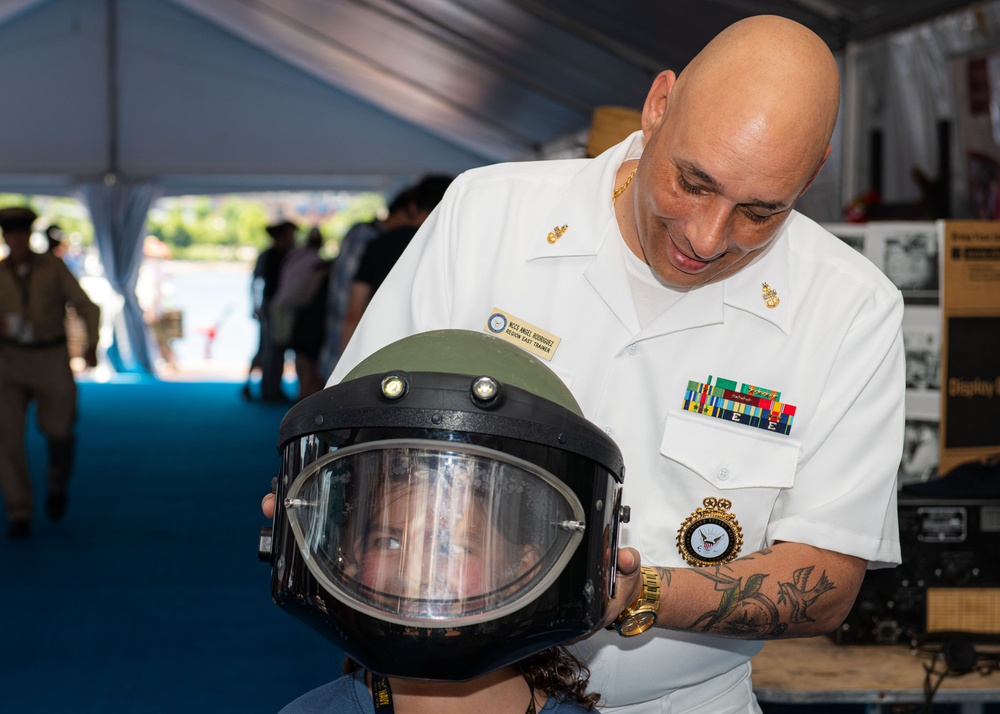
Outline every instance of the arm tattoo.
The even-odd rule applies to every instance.
[[[764,573],[752,574],[745,579],[730,575],[728,566],[715,566],[711,568],[694,569],[698,574],[712,581],[722,596],[716,609],[707,611],[697,618],[690,628],[719,636],[743,639],[767,639],[780,637],[787,629],[788,625],[815,621],[807,614],[807,609],[824,593],[835,588],[824,572],[811,588],[807,588],[814,566],[804,567],[793,572],[793,582],[778,583],[779,592],[777,603],[761,592],[761,587],[768,575]],[[779,605],[790,611],[783,621]]]
[[[703,613],[692,625],[690,629],[738,639],[756,639],[779,636],[788,627],[781,622],[777,606],[760,592],[760,586],[766,578],[767,574],[755,574],[748,577],[745,586],[742,578],[735,578],[723,572],[720,566],[694,570],[714,582],[716,590],[723,593],[717,609]]]
[[[779,590],[778,605],[787,605],[791,608],[790,619],[792,623],[814,622],[813,618],[809,617],[806,611],[808,607],[812,605],[820,595],[836,587],[827,577],[825,571],[821,574],[817,583],[811,588],[807,589],[808,580],[815,566],[809,566],[795,571],[792,583],[779,583]]]
[[[674,568],[661,567],[657,569],[658,571],[664,588],[670,587],[672,579]]]

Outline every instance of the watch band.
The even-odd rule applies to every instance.
[[[641,566],[640,570],[642,575],[643,585],[642,591],[639,598],[633,607],[637,609],[644,604],[649,607],[657,608],[659,603],[660,593],[660,583],[658,571],[652,566]]]
[[[640,595],[633,605],[627,607],[607,629],[613,629],[623,636],[632,636],[643,632],[651,627],[657,621],[660,592],[659,572],[653,566],[641,566],[640,572],[642,577],[643,586]]]

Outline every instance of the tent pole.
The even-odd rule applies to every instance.
[[[118,74],[118,49],[117,0],[106,0],[106,64],[107,110],[108,114],[107,131],[107,162],[106,181],[117,178],[119,171],[119,114],[118,105],[119,97]]]

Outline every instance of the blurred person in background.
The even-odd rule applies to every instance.
[[[0,264],[0,482],[9,523],[8,537],[22,540],[30,535],[35,504],[25,444],[26,417],[30,403],[35,401],[38,426],[47,441],[48,451],[46,515],[55,522],[65,517],[68,499],[67,494],[75,449],[74,427],[77,415],[77,389],[70,363],[65,327],[68,305],[72,306],[86,325],[87,341],[84,358],[89,367],[96,366],[100,309],[87,295],[63,261],[51,252],[41,254],[31,251],[29,244],[36,213],[27,207],[10,207],[0,210],[0,231],[10,252]]]
[[[386,217],[356,224],[350,228],[341,241],[336,261],[330,276],[318,369],[324,379],[332,372],[342,352],[343,332],[351,295],[351,288],[361,260],[369,243],[386,232],[414,225],[418,227],[423,221],[415,196],[418,183],[401,190],[389,204]],[[429,176],[423,182],[443,179],[450,183],[450,178]]]
[[[60,258],[64,257],[65,253],[65,246],[63,242],[64,236],[62,229],[56,224],[52,224],[46,228],[45,233],[48,245],[48,252]]]
[[[405,194],[407,222],[384,231],[366,246],[350,285],[346,309],[343,317],[338,355],[342,352],[353,335],[364,312],[376,292],[417,231],[440,201],[453,179],[449,176],[433,175],[424,178]]]
[[[326,376],[320,376],[317,365],[322,341],[322,329],[326,304],[326,296],[331,264],[320,255],[324,240],[320,229],[314,226],[309,232],[305,244],[292,250],[282,262],[278,289],[273,301],[273,309],[282,311],[288,335],[274,336],[294,353],[296,375],[298,380],[298,400],[303,398],[323,388]]]
[[[256,369],[261,371],[261,401],[275,403],[286,403],[290,401],[283,391],[282,384],[285,347],[274,340],[271,310],[272,300],[279,287],[281,264],[286,255],[294,248],[295,237],[298,227],[290,221],[285,220],[270,225],[265,228],[273,244],[259,254],[252,274],[251,291],[254,318],[258,320],[260,328],[258,349],[251,361],[247,381],[242,391],[244,398],[251,401],[251,376]]]

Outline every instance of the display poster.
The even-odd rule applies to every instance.
[[[982,459],[1000,454],[1000,221],[945,221],[943,235],[941,317],[942,366],[939,474],[944,475],[963,462]]]

